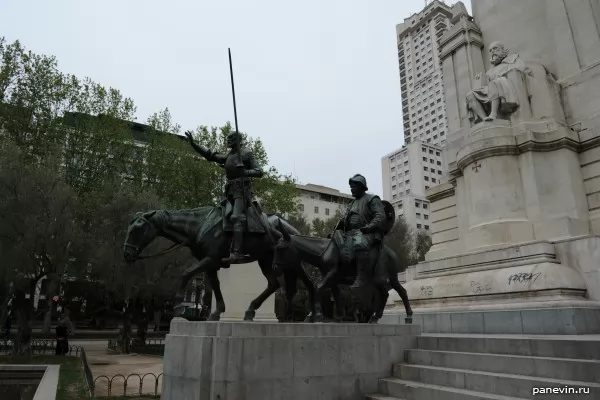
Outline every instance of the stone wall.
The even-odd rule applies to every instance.
[[[598,144],[600,137],[599,126],[580,132],[580,138],[583,148],[586,149],[581,152],[579,157],[584,181],[585,192],[589,209],[590,227],[591,232],[595,234],[600,233],[600,147],[592,147]]]
[[[266,400],[285,399],[289,400],[326,399],[363,400],[366,394],[377,392],[378,379],[391,376],[393,363],[403,362],[405,349],[415,348],[420,329],[418,325],[339,324],[227,323],[190,322],[174,318],[166,343],[164,366],[163,400],[179,400],[183,399],[212,400]]]

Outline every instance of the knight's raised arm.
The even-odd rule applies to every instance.
[[[186,131],[185,134],[194,150],[207,160],[213,162],[220,164],[218,165],[223,165],[227,159],[226,155],[216,152],[195,143],[192,132],[190,131]]]

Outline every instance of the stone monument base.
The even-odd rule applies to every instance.
[[[558,308],[549,303],[549,307],[532,308],[532,304],[511,304],[479,309],[449,308],[438,310],[414,309],[413,323],[421,326],[423,333],[497,334],[565,335],[600,334],[600,307],[564,307]],[[394,308],[386,312],[381,320],[381,324],[396,324],[406,318],[404,313]]]
[[[406,276],[406,289],[414,311],[413,322],[422,326],[423,332],[432,333],[542,334],[600,334],[600,302],[598,298],[598,276],[593,271],[600,259],[597,249],[600,242],[598,237],[584,237],[557,242],[541,241],[511,245],[422,262],[410,268]],[[398,300],[394,305],[386,310],[382,323],[393,323],[404,320],[403,307]]]
[[[418,325],[327,324],[238,322],[190,322],[176,317],[171,323],[170,333],[166,338],[164,366],[163,400],[249,400],[364,399],[365,395],[377,391],[378,379],[390,376],[393,364],[403,362],[405,349],[415,348],[420,330]]]

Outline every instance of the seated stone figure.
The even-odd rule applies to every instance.
[[[491,61],[492,67],[484,74],[477,74],[475,78],[475,89],[467,93],[466,99],[469,118],[473,123],[480,121],[493,121],[501,115],[507,117],[514,113],[521,108],[528,108],[527,114],[531,115],[529,101],[527,76],[532,76],[532,71],[522,60],[518,54],[512,53],[500,42],[495,42],[490,45]]]

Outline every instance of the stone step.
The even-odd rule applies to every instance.
[[[418,338],[418,349],[463,352],[499,354],[529,356],[596,360],[600,360],[600,335],[580,335],[550,336],[533,335],[529,336],[523,335],[474,335],[439,334],[435,335],[423,335]]]
[[[366,399],[369,400],[403,400],[396,397],[392,397],[384,395],[378,394],[369,394],[371,395],[366,395]]]
[[[468,370],[476,369],[483,372],[504,373],[509,373],[534,377],[548,378],[575,381],[600,382],[600,361],[592,360],[524,356],[516,355],[484,354],[480,353],[410,349],[405,352],[406,363],[411,364],[444,367]]]
[[[388,395],[409,400],[504,400],[522,400],[531,398],[531,396],[519,398],[487,393],[430,384],[412,381],[403,380],[396,378],[385,378],[380,380],[379,385],[379,393],[385,393]]]
[[[555,388],[569,387],[577,389],[582,388],[588,388],[592,398],[600,398],[600,383],[582,382],[525,376],[503,373],[497,373],[442,367],[402,364],[394,366],[394,377],[407,381],[417,381],[421,383],[440,385],[456,388],[508,396],[528,398],[532,396],[533,389],[550,387]]]

